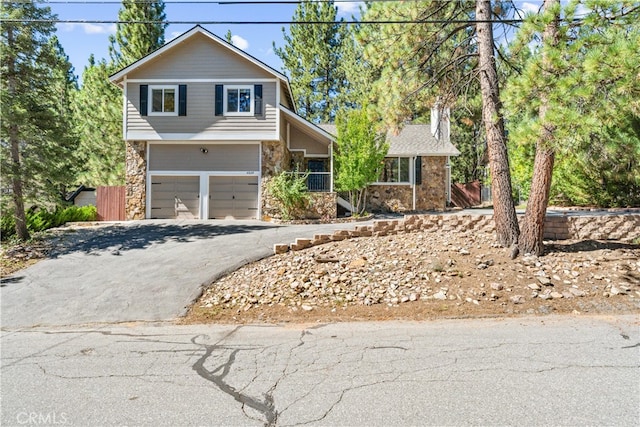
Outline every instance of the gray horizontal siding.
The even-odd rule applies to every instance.
[[[259,171],[259,144],[242,144],[238,145],[228,144],[174,144],[168,145],[150,144],[149,167],[150,172],[163,171]],[[201,149],[205,149],[209,152],[203,153]]]
[[[237,133],[276,132],[276,82],[263,83],[263,96],[264,114],[260,116],[215,116],[214,106],[215,100],[215,83],[187,83],[187,116],[182,117],[174,116],[141,116],[139,109],[140,84],[134,83],[128,84],[127,97],[127,132],[134,132],[183,133],[199,133],[204,132],[219,133],[230,132]]]
[[[178,48],[173,49],[143,65],[129,74],[129,79],[198,78],[232,79],[237,78],[274,78],[274,75],[257,66],[249,60],[242,57],[204,35],[199,34],[181,43]]]
[[[307,155],[329,155],[329,146],[318,141],[292,124],[291,123],[289,132],[290,142],[290,146],[291,150],[302,149],[306,150]]]

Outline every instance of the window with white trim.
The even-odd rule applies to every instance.
[[[247,85],[239,86],[232,86],[224,85],[224,115],[253,115],[254,105],[254,86]]]
[[[170,86],[149,86],[149,115],[178,115],[178,110],[177,106],[178,100],[178,85],[172,85]]]
[[[393,157],[391,158],[385,158],[382,171],[379,178],[378,182],[383,183],[410,183],[410,158],[406,157]]]

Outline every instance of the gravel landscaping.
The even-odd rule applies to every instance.
[[[602,240],[567,240],[546,242],[547,253],[540,257],[525,255],[511,261],[510,250],[495,245],[493,233],[474,230],[463,232],[422,231],[421,230],[379,237],[360,237],[328,243],[303,250],[279,254],[246,266],[211,284],[186,318],[185,322],[277,322],[405,319],[412,320],[439,317],[497,316],[561,313],[601,313],[640,312],[640,246],[629,242]]]

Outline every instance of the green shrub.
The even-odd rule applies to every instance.
[[[0,237],[3,241],[8,239],[15,234],[15,220],[12,212],[6,211],[3,210],[2,216],[0,218]]]
[[[278,207],[282,219],[287,220],[293,219],[296,210],[305,208],[309,198],[308,190],[306,184],[308,173],[300,174],[283,171],[271,179],[268,184],[268,192],[278,203]]]
[[[97,218],[97,210],[95,206],[85,206],[81,207],[75,206],[69,206],[65,208],[59,207],[54,212],[50,212],[45,209],[41,209],[29,210],[26,215],[27,223],[27,227],[30,232],[40,232],[45,230],[63,225],[68,222],[74,222],[95,221]],[[6,240],[15,235],[15,220],[13,211],[5,211],[2,215],[0,223],[1,227],[0,231],[2,240]]]

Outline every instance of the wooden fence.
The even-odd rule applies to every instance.
[[[479,181],[473,181],[473,182],[462,184],[453,184],[451,190],[452,192],[451,196],[453,204],[458,207],[466,208],[480,205],[482,201],[481,192],[481,186]]]
[[[103,186],[97,188],[96,204],[98,217],[99,221],[125,221],[125,186]]]

